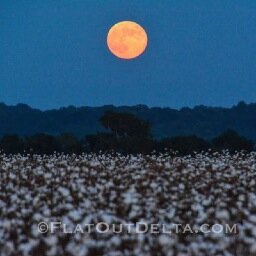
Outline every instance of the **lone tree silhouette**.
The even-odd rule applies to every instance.
[[[101,124],[107,129],[111,130],[111,131],[115,136],[126,137],[132,137],[149,138],[150,136],[150,126],[148,122],[140,119],[133,115],[134,114],[126,113],[121,113],[109,111],[107,111],[100,119]]]

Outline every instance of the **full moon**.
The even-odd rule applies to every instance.
[[[138,24],[134,22],[130,21],[122,21],[112,26],[108,33],[107,38],[107,44],[110,51],[116,56],[123,59],[132,59],[137,57],[142,54],[145,50],[147,46],[147,42],[148,40],[147,35],[144,29]]]

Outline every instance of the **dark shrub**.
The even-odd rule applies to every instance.
[[[4,151],[4,152],[8,154],[13,153],[11,154],[21,153],[25,150],[24,140],[16,135],[6,135],[1,139],[0,144],[0,149]]]
[[[170,149],[176,151],[177,151],[181,154],[189,154],[195,152],[193,151],[200,152],[209,149],[210,145],[208,142],[201,138],[199,138],[195,136],[180,136],[176,137],[163,139],[160,143],[160,146],[161,150],[166,149]]]
[[[241,150],[252,151],[254,146],[253,142],[249,140],[244,137],[240,136],[236,131],[229,129],[213,139],[212,142],[213,149],[217,150],[221,150],[228,149],[232,152]]]

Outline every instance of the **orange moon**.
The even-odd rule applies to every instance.
[[[122,21],[112,26],[108,33],[107,38],[107,44],[110,51],[116,56],[123,59],[132,59],[137,57],[142,54],[145,50],[147,46],[148,38],[146,33],[144,29],[138,24],[134,22],[130,21]]]

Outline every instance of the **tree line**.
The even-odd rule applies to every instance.
[[[108,111],[99,120],[101,125],[108,131],[85,136],[83,139],[79,139],[73,135],[68,133],[56,136],[42,133],[27,137],[21,137],[17,135],[5,135],[0,140],[0,150],[8,154],[24,153],[45,154],[51,154],[55,152],[60,152],[69,154],[74,153],[79,154],[83,152],[104,152],[113,151],[127,154],[144,153],[171,151],[177,152],[182,155],[190,154],[196,152],[206,151],[210,149],[217,151],[227,149],[232,152],[241,150],[250,151],[254,150],[254,143],[246,138],[241,136],[233,130],[229,129],[211,140],[206,140],[193,135],[189,136],[179,136],[157,140],[152,137],[150,124],[146,121],[138,118],[134,114]]]

